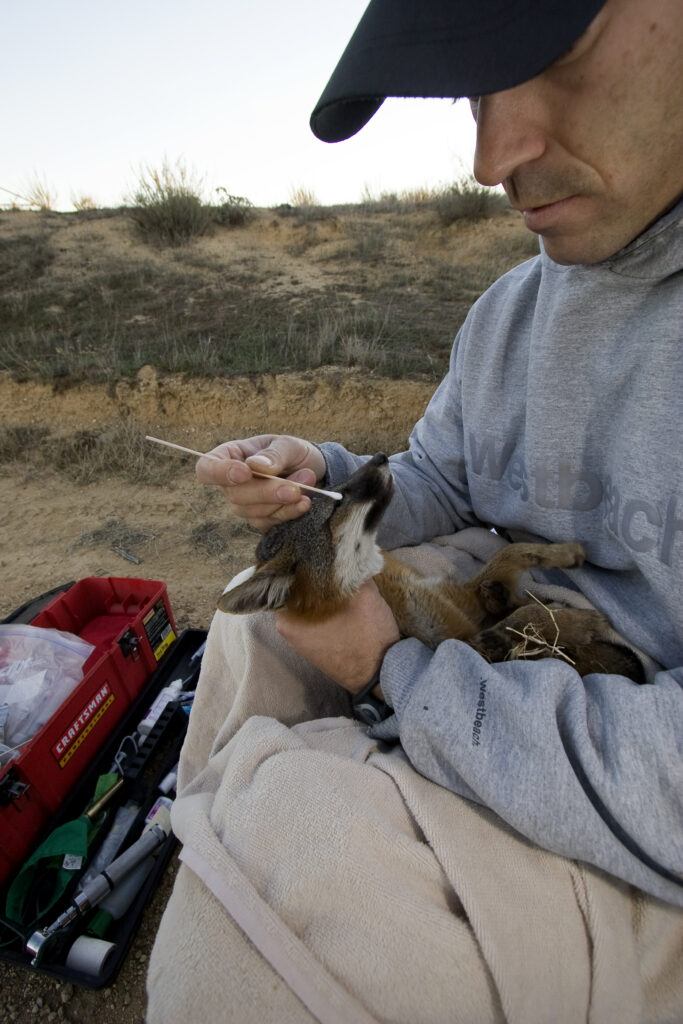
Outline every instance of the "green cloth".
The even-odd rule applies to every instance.
[[[57,827],[25,862],[9,888],[6,901],[5,916],[13,923],[26,926],[37,922],[59,901],[74,878],[85,867],[89,848],[105,819],[104,811],[96,822],[91,822],[85,815]],[[120,779],[116,773],[108,773],[99,777],[91,805],[102,797]]]

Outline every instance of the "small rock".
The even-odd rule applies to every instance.
[[[67,983],[62,986],[60,993],[60,999],[62,1004],[65,1004],[71,1000],[74,994],[74,988],[71,983]]]
[[[44,1004],[43,998],[39,996],[35,999],[35,1004],[38,1009],[42,1008]]]

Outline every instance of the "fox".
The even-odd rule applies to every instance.
[[[426,577],[377,545],[378,527],[391,499],[394,485],[388,457],[381,452],[368,459],[339,489],[342,501],[314,494],[310,509],[301,517],[275,525],[258,541],[255,565],[235,576],[219,599],[218,608],[225,613],[242,614],[283,608],[309,621],[320,621],[342,610],[364,583],[372,578],[395,617],[401,637],[415,637],[433,650],[447,639],[463,640],[491,664],[523,656],[518,637],[530,624],[534,632],[534,656],[555,657],[560,650],[582,676],[595,672],[624,675],[639,683],[646,681],[640,661],[629,648],[615,642],[611,624],[600,612],[529,601],[529,594],[519,594],[520,575],[531,567],[568,569],[580,566],[586,556],[581,543],[512,543],[495,554],[476,576],[463,583],[451,577]]]

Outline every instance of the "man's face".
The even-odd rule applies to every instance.
[[[474,168],[475,178],[485,186],[502,183],[513,207],[521,211],[529,229],[541,235],[548,255],[558,263],[595,263],[615,254],[641,232],[683,194],[683,3],[679,0],[609,0],[571,50],[537,77],[517,87],[471,101],[478,129]]]

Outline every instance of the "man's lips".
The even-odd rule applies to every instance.
[[[579,198],[576,194],[548,203],[535,206],[517,206],[524,218],[527,227],[534,231],[539,232],[555,225],[564,217],[572,212],[574,206]]]

